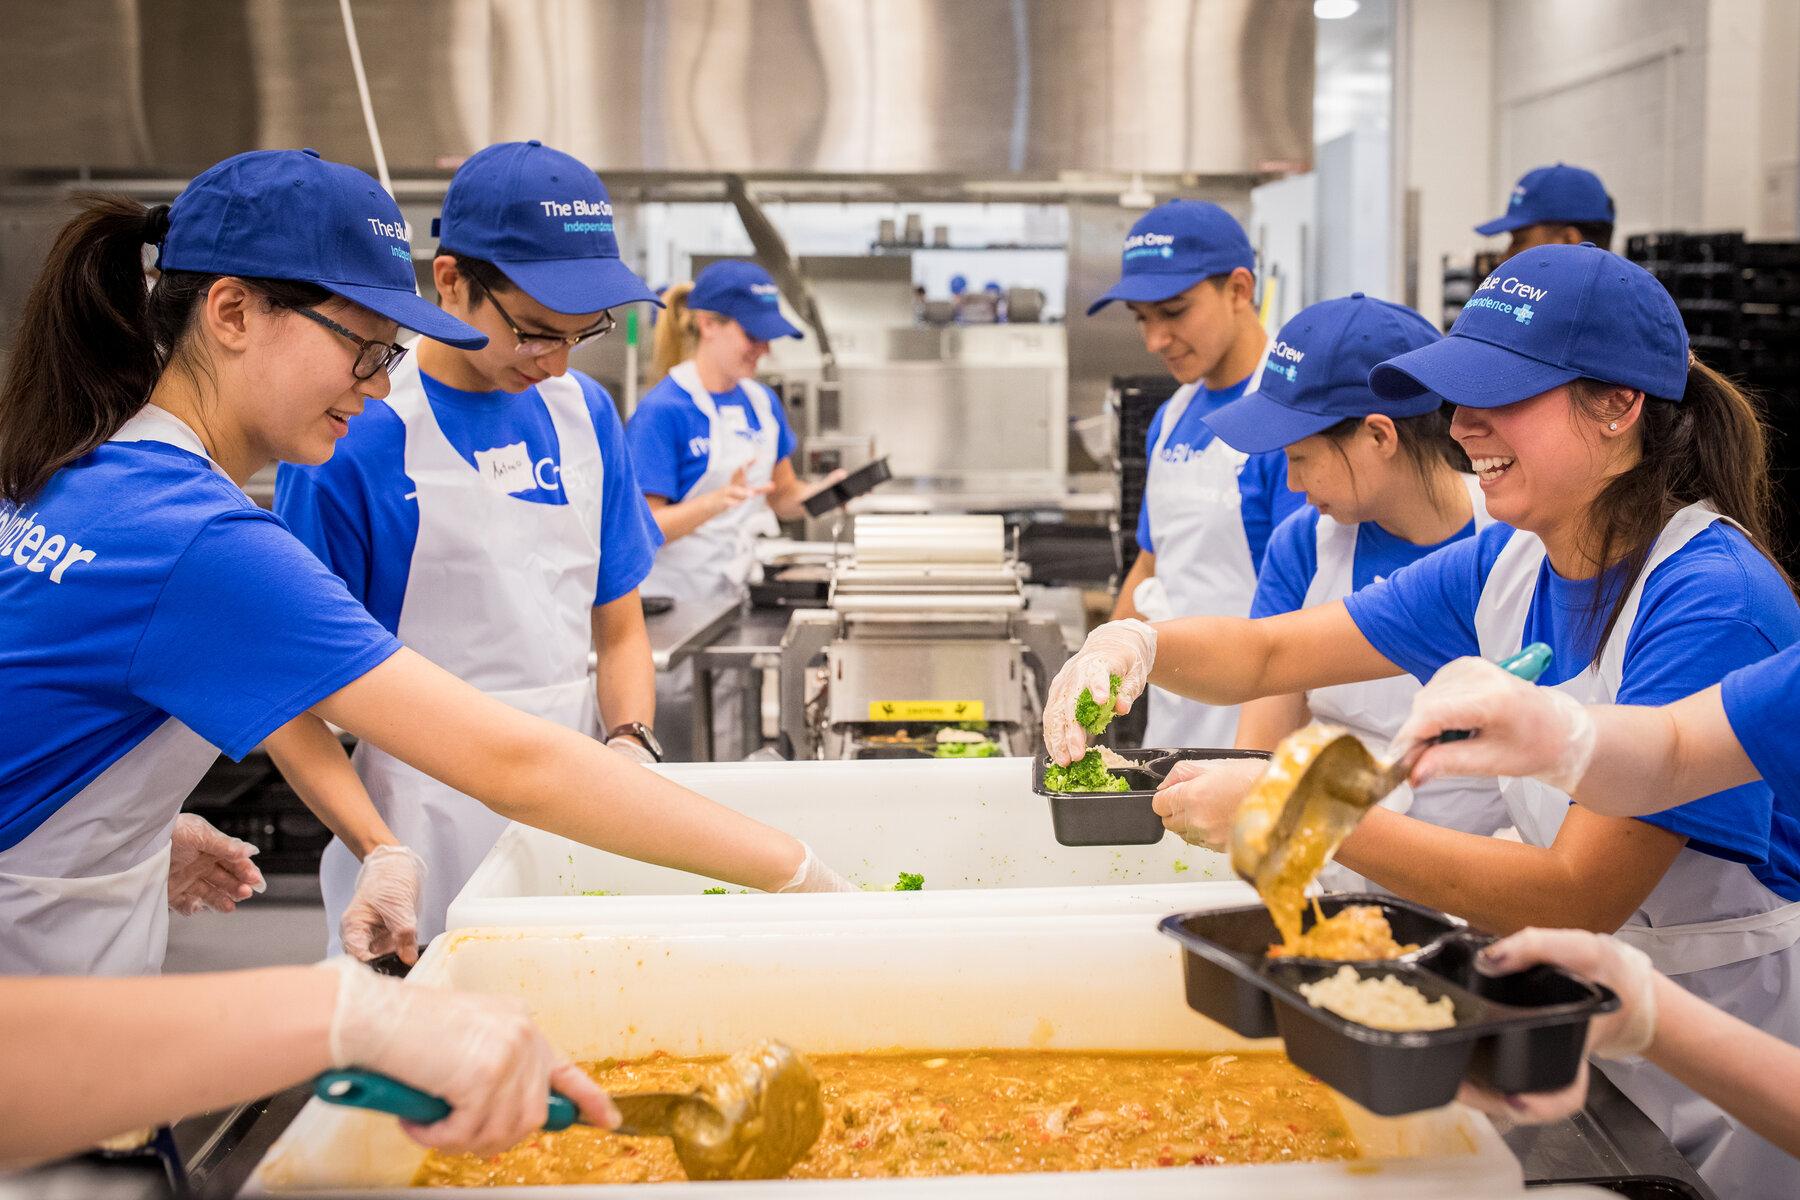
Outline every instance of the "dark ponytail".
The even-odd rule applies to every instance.
[[[1466,452],[1451,435],[1451,423],[1455,406],[1444,404],[1437,409],[1409,417],[1390,417],[1395,427],[1400,448],[1415,475],[1433,497],[1433,503],[1441,508],[1437,484],[1439,473],[1446,466],[1456,472],[1466,474],[1472,471]],[[1323,434],[1347,463],[1348,458],[1339,444],[1353,436],[1364,425],[1365,417],[1349,417],[1324,430]]]
[[[192,371],[201,367],[182,346],[195,309],[220,275],[181,271],[163,271],[154,288],[146,288],[142,248],[160,241],[168,227],[168,206],[150,209],[124,196],[87,194],[76,197],[79,213],[61,229],[23,308],[0,399],[0,500],[23,504],[44,487],[59,469],[105,442],[144,405],[161,374],[176,360]],[[244,279],[271,306],[296,307],[324,303],[332,294],[314,285],[282,280]]]
[[[1745,529],[1753,546],[1767,558],[1791,589],[1794,583],[1770,553],[1772,498],[1766,435],[1757,403],[1728,379],[1697,360],[1690,360],[1685,390],[1679,404],[1645,395],[1640,415],[1641,455],[1637,464],[1608,483],[1593,503],[1592,542],[1583,550],[1592,562],[1618,565],[1621,577],[1616,596],[1606,589],[1595,589],[1593,607],[1583,616],[1588,630],[1598,631],[1592,643],[1596,658],[1613,630],[1660,531],[1678,510],[1704,500]],[[1592,421],[1617,419],[1616,386],[1582,378],[1569,385],[1575,408]]]

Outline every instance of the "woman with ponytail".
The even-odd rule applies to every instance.
[[[773,339],[803,336],[779,311],[777,287],[768,273],[754,263],[728,260],[708,265],[694,282],[679,284],[667,291],[654,339],[653,364],[664,377],[642,398],[626,429],[634,467],[664,541],[643,587],[647,594],[671,596],[681,604],[714,604],[743,597],[755,562],[754,539],[780,532],[776,518],[799,518],[805,498],[843,477],[840,471],[810,486],[798,479],[790,459],[797,444],[779,397],[753,378]],[[686,665],[658,679],[657,708],[663,719],[665,749],[679,757],[690,745],[692,670]],[[712,726],[727,748],[714,758],[737,758],[734,734],[741,725],[731,708],[742,699],[734,692],[723,696]]]
[[[1058,762],[1080,753],[1086,739],[1067,712],[1080,689],[1130,674],[1211,704],[1408,674],[1424,680],[1456,657],[1501,658],[1539,640],[1555,655],[1541,682],[1583,703],[1666,704],[1800,641],[1800,611],[1784,572],[1768,557],[1767,451],[1755,407],[1727,381],[1692,359],[1676,304],[1648,272],[1595,246],[1546,246],[1512,258],[1480,285],[1448,337],[1377,365],[1368,382],[1378,399],[1403,402],[1430,392],[1457,406],[1451,431],[1470,457],[1495,524],[1337,602],[1258,620],[1207,618],[1101,626],[1053,684],[1045,739]],[[1640,819],[1601,815],[1540,780],[1503,780],[1502,797],[1521,842],[1475,836],[1374,809],[1339,849],[1338,862],[1397,894],[1456,914],[1496,934],[1533,926],[1589,928],[1638,947],[1681,987],[1790,1044],[1800,1043],[1800,842],[1794,838],[1800,799],[1746,783]],[[1720,1195],[1782,1196],[1791,1164],[1779,1150],[1658,1067],[1634,1058],[1602,1068],[1657,1123]]]

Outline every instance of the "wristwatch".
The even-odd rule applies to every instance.
[[[664,761],[664,752],[660,743],[651,727],[640,722],[628,722],[611,729],[606,735],[604,741],[610,741],[617,737],[628,736],[638,741],[658,763]]]

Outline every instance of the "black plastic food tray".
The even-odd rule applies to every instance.
[[[893,478],[885,455],[850,473],[842,480],[813,494],[802,502],[806,512],[813,517],[819,517]]]
[[[1034,766],[1033,790],[1049,799],[1056,840],[1066,846],[1143,845],[1159,843],[1166,830],[1151,804],[1162,776],[1126,768],[1114,770],[1132,785],[1129,791],[1097,793],[1049,791],[1044,784],[1045,773],[1050,764],[1047,753],[1040,752]],[[1261,751],[1221,749],[1144,748],[1115,751],[1129,762],[1163,766],[1180,760],[1267,759],[1270,755]]]
[[[1353,904],[1381,907],[1399,943],[1420,943],[1421,951],[1410,961],[1352,963],[1362,977],[1395,975],[1433,1000],[1449,995],[1455,1007],[1456,1025],[1444,1030],[1399,1032],[1372,1028],[1311,1005],[1296,987],[1334,974],[1343,963],[1303,958],[1267,959],[1267,949],[1280,936],[1262,904],[1171,916],[1159,923],[1162,931],[1182,943],[1188,1006],[1246,1037],[1281,1036],[1290,1061],[1377,1114],[1398,1115],[1450,1103],[1464,1077],[1508,1094],[1558,1090],[1572,1082],[1582,1060],[1589,1018],[1619,1007],[1612,991],[1546,965],[1494,978],[1475,970],[1475,953],[1494,938],[1427,908],[1385,895],[1341,894],[1319,898],[1326,916]]]

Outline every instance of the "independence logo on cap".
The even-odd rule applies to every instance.
[[[1689,340],[1678,307],[1663,285],[1641,267],[1588,243],[1537,247],[1508,260],[1482,282],[1443,341],[1381,363],[1370,375],[1370,386],[1383,398],[1403,398],[1428,389],[1463,407],[1496,408],[1528,399],[1582,377],[1641,390],[1653,397],[1678,401],[1686,391]]]
[[[779,308],[779,289],[767,271],[755,263],[739,260],[722,260],[709,265],[701,271],[686,299],[687,306],[693,310],[719,313],[737,322],[753,340],[767,342],[783,337],[803,338],[802,332],[781,315]]]
[[[1559,162],[1552,166],[1537,168],[1522,176],[1509,195],[1507,211],[1502,217],[1475,227],[1477,234],[1493,235],[1543,223],[1581,225],[1610,224],[1614,221],[1615,207],[1602,182],[1595,173]]]
[[[1134,223],[1121,252],[1121,280],[1087,309],[1090,316],[1114,301],[1159,302],[1174,297],[1204,279],[1227,274],[1240,267],[1254,270],[1255,256],[1246,233],[1233,216],[1213,203],[1176,199],[1155,208]]]
[[[576,158],[535,141],[494,144],[472,155],[458,170],[446,194],[442,215],[432,223],[442,249],[492,263],[526,294],[557,313],[587,314],[638,301],[661,304],[648,287],[621,260],[609,197],[599,177]]]

